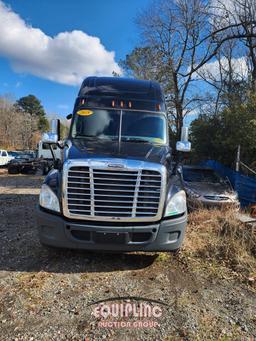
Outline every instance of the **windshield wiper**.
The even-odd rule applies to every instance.
[[[122,137],[121,140],[124,141],[130,142],[145,143],[149,143],[149,141],[145,139],[137,138],[128,138]]]
[[[92,135],[87,135],[77,134],[73,137],[76,138],[86,138],[91,139],[98,138],[96,136]]]
[[[114,141],[119,139],[116,137],[112,137],[104,136],[106,137],[101,136],[89,135],[87,135],[78,134],[73,137],[75,138],[83,138],[93,140],[95,139],[100,140],[107,140]]]

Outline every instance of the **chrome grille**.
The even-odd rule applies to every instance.
[[[66,208],[66,215],[76,218],[91,217],[92,219],[107,220],[134,220],[138,221],[143,220],[157,220],[162,213],[161,196],[164,192],[163,179],[161,172],[157,170],[149,169],[120,169],[104,168],[89,166],[82,166],[70,166],[67,170],[66,195],[63,206]]]

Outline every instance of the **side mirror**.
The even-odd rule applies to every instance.
[[[188,127],[182,127],[181,136],[181,141],[177,141],[176,146],[176,150],[182,152],[190,152],[191,150],[191,144],[188,140]]]
[[[67,115],[66,118],[68,120],[72,119],[73,115],[73,113],[72,115],[71,113]]]
[[[60,120],[58,119],[53,119],[51,122],[51,131],[49,132],[43,133],[42,137],[42,141],[43,143],[54,144],[58,143],[58,142],[60,139]]]

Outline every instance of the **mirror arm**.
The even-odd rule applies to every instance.
[[[68,114],[66,117],[67,121],[68,120],[72,119],[73,115],[74,114]]]
[[[65,148],[66,144],[67,143],[63,143],[63,144],[59,142],[61,141],[58,141],[57,144],[58,148],[63,149]]]
[[[54,162],[54,169],[61,170],[61,164],[62,166],[61,160],[57,159],[55,159]]]
[[[53,149],[52,144],[49,144],[49,146],[52,156],[54,163],[56,161],[56,157]]]
[[[182,160],[181,153],[182,152],[177,151],[177,154],[175,164],[173,170],[173,174],[176,175],[177,175],[178,172],[177,171],[178,167]]]
[[[57,159],[53,149],[52,144],[49,145],[50,149],[53,159],[53,168],[56,169],[60,170],[61,166],[61,160],[59,160],[58,157]]]

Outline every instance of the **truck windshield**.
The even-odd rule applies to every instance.
[[[80,110],[76,113],[72,127],[71,134],[73,138],[102,139],[107,139],[118,140],[121,133],[121,141],[141,142],[145,142],[165,144],[167,143],[167,127],[165,115],[158,113],[144,112],[123,110],[121,115],[121,110],[91,109],[93,110]]]

